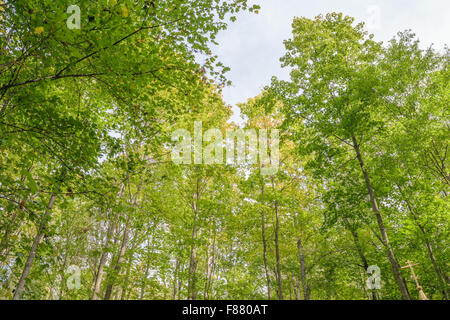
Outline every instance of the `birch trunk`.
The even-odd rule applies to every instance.
[[[389,240],[381,213],[379,209],[372,185],[367,171],[364,164],[358,143],[355,136],[352,136],[353,146],[357,156],[365,181],[366,185],[369,195],[372,206],[372,210],[376,217],[383,244],[388,250],[387,254],[393,271],[394,277],[396,281],[402,296],[403,300],[410,300],[410,298],[406,283],[401,275],[400,271],[400,267],[398,262],[395,257],[394,252],[390,244]]]
[[[36,251],[45,231],[45,222],[51,211],[54,203],[56,199],[56,194],[52,193],[46,210],[35,237],[31,248],[21,276],[14,293],[13,300],[20,300],[24,289],[25,283],[31,269],[36,253]]]

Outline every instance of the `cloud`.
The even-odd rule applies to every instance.
[[[228,30],[221,33],[218,38],[219,45],[213,50],[224,64],[230,67],[231,71],[227,74],[233,85],[224,89],[224,98],[227,103],[233,106],[234,115],[232,119],[236,122],[241,122],[239,111],[235,105],[259,94],[264,86],[270,83],[270,77],[277,76],[284,79],[288,78],[288,71],[281,68],[279,59],[284,53],[283,40],[289,39],[291,31],[291,24],[294,16],[304,16],[313,18],[319,14],[336,11],[355,17],[357,21],[363,21],[368,22],[368,31],[375,34],[375,39],[379,41],[388,41],[400,31],[410,29],[415,32],[424,47],[434,43],[436,49],[441,49],[449,42],[450,26],[450,2],[446,0],[377,0],[320,0],[310,1],[288,0],[262,0],[253,2],[262,5],[259,14],[248,13],[240,14],[237,21],[231,24]]]

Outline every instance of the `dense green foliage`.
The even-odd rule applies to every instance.
[[[449,270],[449,111],[450,93],[449,52],[421,50],[411,31],[401,33],[388,44],[379,43],[351,18],[335,13],[313,19],[295,18],[292,38],[285,41],[286,51],[281,64],[291,70],[290,81],[273,80],[260,95],[240,105],[248,129],[280,129],[279,171],[272,175],[261,175],[261,164],[175,164],[171,158],[173,130],[183,128],[192,132],[195,121],[202,121],[203,129],[215,128],[222,132],[236,127],[230,123],[231,109],[222,101],[221,88],[227,84],[226,69],[209,50],[217,35],[242,9],[258,13],[259,6],[248,6],[246,0],[223,1],[217,0],[123,0],[77,1],[81,14],[81,29],[71,29],[66,26],[68,1],[38,0],[2,0],[0,4],[0,299],[416,299],[424,293],[429,299],[448,299]],[[367,286],[369,265],[380,267],[381,289],[371,289]],[[418,289],[406,264],[411,260],[423,293]]]

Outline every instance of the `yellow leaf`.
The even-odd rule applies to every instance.
[[[123,17],[125,18],[128,17],[128,11],[125,5],[122,4],[121,6],[122,16]]]
[[[110,0],[111,5],[114,6],[117,4],[117,0]]]
[[[40,26],[41,27],[36,27],[34,31],[35,34],[40,34],[44,31],[44,27]]]

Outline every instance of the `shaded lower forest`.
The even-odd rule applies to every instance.
[[[0,299],[271,299],[290,300],[327,299],[449,299],[449,136],[449,52],[423,48],[410,30],[400,33],[388,43],[377,42],[352,18],[336,13],[321,15],[314,19],[294,18],[291,38],[285,41],[286,52],[280,63],[291,71],[288,81],[273,78],[260,94],[239,105],[246,122],[242,129],[230,122],[231,108],[222,99],[221,90],[227,83],[225,68],[210,51],[217,35],[240,10],[258,14],[259,6],[249,6],[246,0],[224,1],[77,1],[81,14],[81,28],[68,28],[68,1],[0,1]],[[218,137],[188,142],[188,159],[200,156],[200,161],[177,165],[173,160],[178,140],[172,134],[181,128],[195,136],[194,122],[202,122],[203,131],[214,128],[219,135],[233,129],[258,133],[260,151],[256,161],[249,156],[244,161],[227,162]],[[268,148],[269,165],[278,168],[270,174],[265,174],[261,144]],[[280,132],[276,144],[260,133],[264,130]],[[251,155],[252,135],[242,142]],[[206,149],[214,155],[214,162],[205,161]]]

